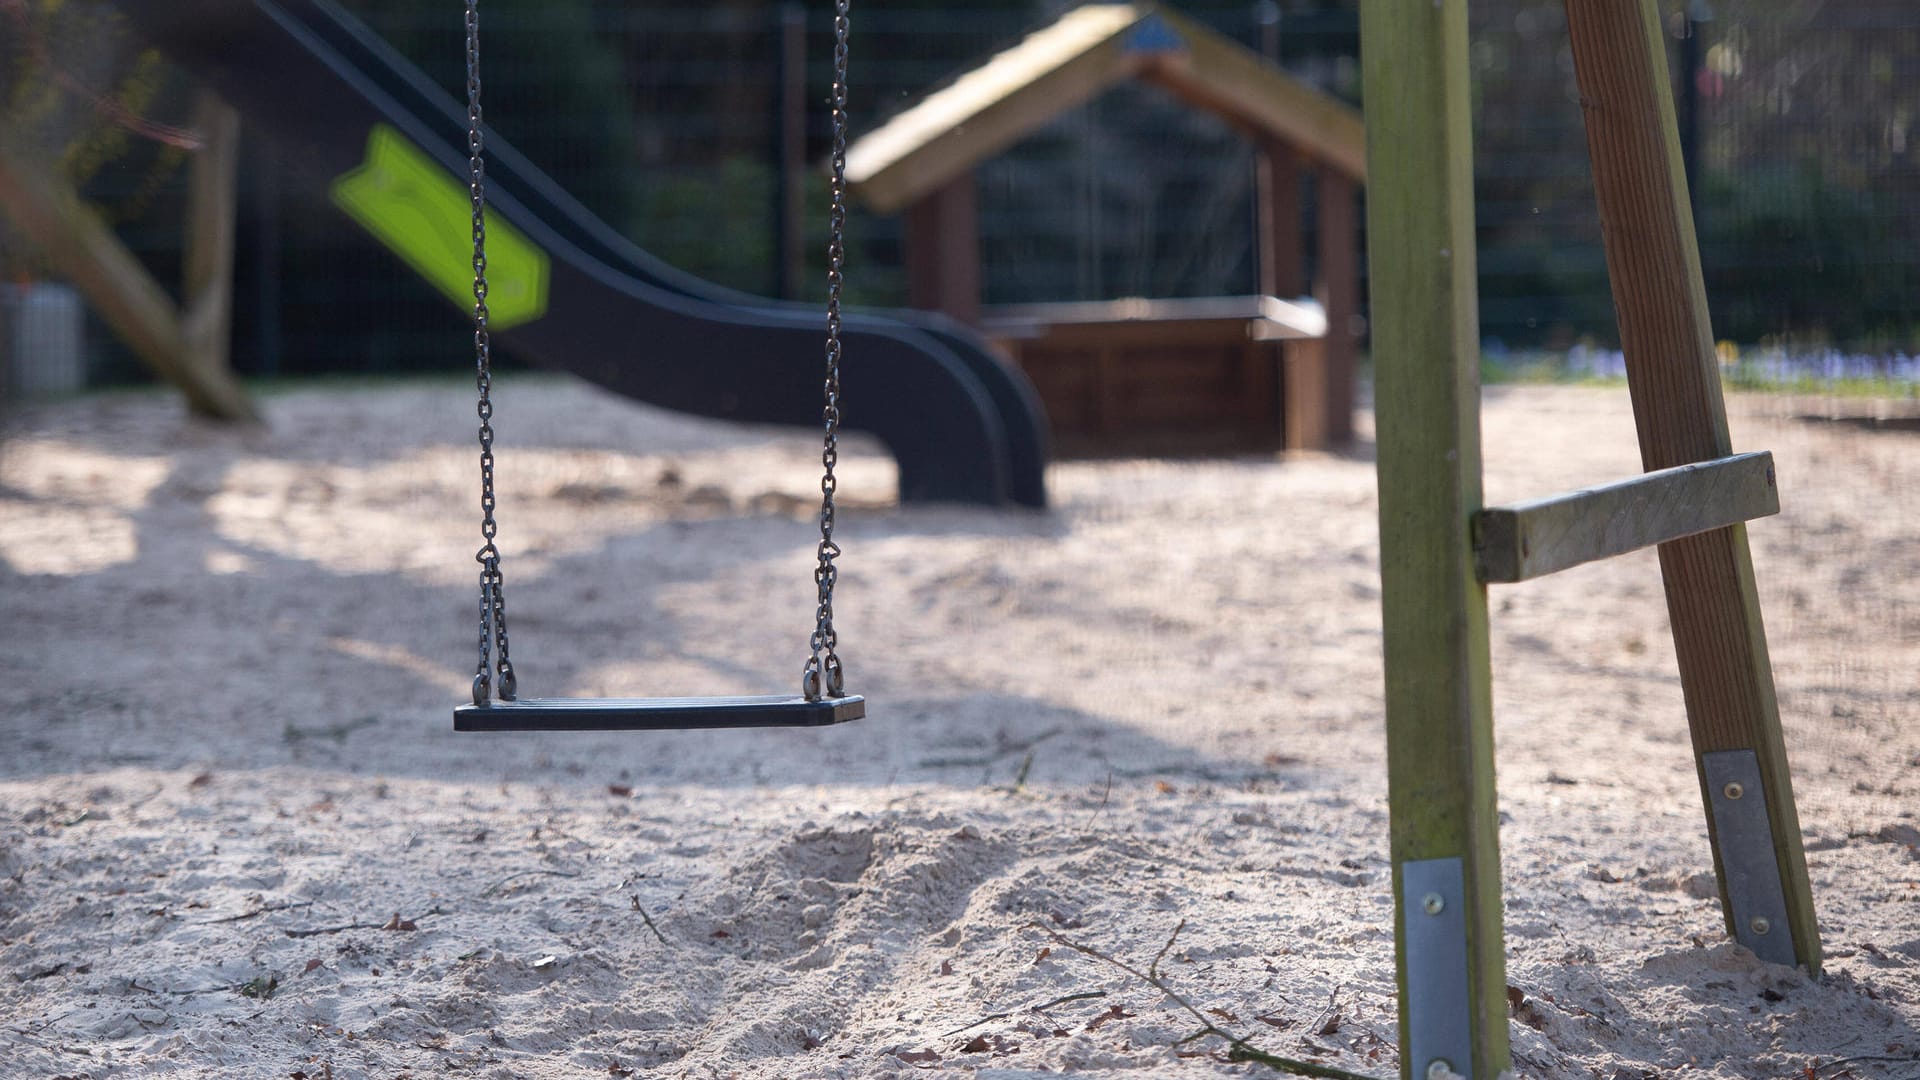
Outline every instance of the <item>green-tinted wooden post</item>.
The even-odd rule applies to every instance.
[[[1377,430],[1391,815],[1403,1076],[1425,1079],[1441,1057],[1455,1073],[1491,1080],[1509,1066],[1485,586],[1476,577],[1469,521],[1481,507],[1476,271],[1465,0],[1362,0],[1362,54],[1368,154],[1368,231]]]
[[[1728,457],[1732,452],[1688,195],[1657,0],[1567,0],[1566,8],[1612,285],[1645,469],[1653,470]],[[1660,545],[1660,557],[1679,667],[1729,932],[1760,955],[1820,969],[1821,949],[1745,526],[1733,525]],[[1775,866],[1756,866],[1741,856],[1742,836],[1726,836],[1715,805],[1730,784],[1712,779],[1713,761],[1744,758],[1758,769]],[[1783,909],[1787,928],[1752,912]]]

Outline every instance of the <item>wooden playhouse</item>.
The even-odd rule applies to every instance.
[[[1351,439],[1358,274],[1355,202],[1365,168],[1364,132],[1359,111],[1294,79],[1253,51],[1162,6],[1141,3],[1084,4],[921,100],[856,142],[847,155],[850,186],[874,210],[903,214],[910,301],[916,307],[943,312],[980,329],[1029,374],[1046,406],[1057,446],[1068,453],[1164,450],[1320,449]],[[1223,118],[1253,143],[1259,164],[1258,233],[1259,295],[1197,299],[1123,299],[1104,302],[983,306],[974,168],[1067,111],[1126,80],[1143,80],[1188,105]],[[1318,184],[1317,280],[1305,280],[1301,193],[1309,175]]]

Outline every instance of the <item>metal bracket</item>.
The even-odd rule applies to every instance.
[[[1764,960],[1790,966],[1796,963],[1796,953],[1757,754],[1752,750],[1732,750],[1701,754],[1729,917],[1737,941]]]
[[[1418,1078],[1453,1074],[1470,1077],[1473,1065],[1469,1014],[1470,994],[1463,859],[1456,857],[1403,862],[1401,866],[1401,946],[1403,951],[1406,991],[1401,1000],[1407,1011],[1407,1045],[1402,1048],[1403,1060],[1411,1064],[1406,1074]]]

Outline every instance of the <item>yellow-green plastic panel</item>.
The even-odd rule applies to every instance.
[[[471,311],[473,298],[470,194],[462,183],[392,127],[377,123],[369,133],[365,162],[335,179],[330,188],[331,200],[460,307]],[[505,329],[539,319],[546,312],[549,256],[517,229],[489,210],[486,218],[489,323],[494,329]]]

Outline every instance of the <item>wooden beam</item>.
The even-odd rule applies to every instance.
[[[1244,46],[1200,24],[1149,3],[1091,3],[1080,6],[932,94],[857,141],[848,153],[849,184],[877,212],[892,213],[1002,150],[1054,118],[1127,78],[1140,77],[1197,107],[1215,112],[1256,138],[1278,138],[1355,179],[1365,177],[1364,133],[1358,110],[1291,77]]]
[[[239,113],[213,94],[203,89],[196,100],[195,126],[202,134],[202,144],[190,163],[186,226],[181,327],[185,363],[199,370],[203,379],[217,379],[230,372],[234,248],[238,199],[237,176],[240,129]]]
[[[1352,441],[1357,349],[1354,328],[1358,314],[1359,272],[1357,253],[1358,239],[1356,223],[1358,186],[1354,180],[1332,167],[1319,168],[1317,254],[1320,280],[1317,287],[1326,317],[1326,385],[1323,399],[1325,446],[1344,445]]]
[[[10,148],[18,145],[0,131],[0,204],[28,239],[39,248],[49,264],[79,288],[99,314],[147,365],[182,391],[194,413],[228,419],[254,419],[257,415],[244,391],[227,370],[206,370],[188,361],[188,348],[176,308],[168,295],[111,231],[69,185]]]
[[[1153,13],[1181,37],[1183,48],[1154,54],[1140,77],[1199,107],[1219,113],[1251,131],[1291,142],[1310,158],[1329,165],[1353,180],[1365,180],[1368,167],[1367,141],[1360,112],[1339,99],[1292,78],[1257,53],[1195,21],[1162,8]]]
[[[1306,284],[1303,266],[1300,187],[1301,175],[1297,153],[1289,143],[1276,138],[1256,140],[1258,197],[1256,219],[1258,243],[1259,293],[1290,300],[1304,294]]]
[[[1286,341],[1282,350],[1283,445],[1288,450],[1322,450],[1328,447],[1327,414],[1328,381],[1327,340],[1322,338]]]
[[[1394,877],[1402,1077],[1430,1077],[1438,1060],[1472,1080],[1493,1080],[1509,1065],[1486,591],[1474,568],[1469,522],[1482,503],[1479,419],[1477,299],[1466,0],[1361,0],[1362,62],[1367,121],[1369,245],[1372,280],[1391,847]],[[1436,867],[1452,867],[1464,891],[1458,907],[1407,896],[1408,881]],[[1442,913],[1456,927],[1449,961],[1415,947]],[[1444,1030],[1438,1044],[1426,1033]]]
[[[981,278],[976,184],[971,171],[963,173],[909,206],[905,215],[903,243],[907,266],[910,305],[918,309],[942,312],[970,325],[980,324]]]
[[[1777,513],[1780,508],[1771,452],[1759,451],[1647,473],[1636,477],[1504,507],[1491,507],[1475,515],[1474,530],[1477,563],[1483,581],[1506,583],[1529,580],[1578,565]]]
[[[1682,160],[1657,0],[1567,0],[1566,9],[1607,255],[1643,460],[1651,470],[1728,456],[1731,446]],[[1758,758],[1795,955],[1809,970],[1819,970],[1821,950],[1745,526],[1735,525],[1661,545],[1660,558],[1691,732],[1730,934],[1743,939],[1747,928],[1734,926],[1726,862],[1714,822],[1704,754],[1750,749]]]
[[[1134,4],[1091,4],[1075,10],[938,91],[857,142],[847,156],[847,178],[865,202],[877,212],[892,213],[1004,149],[1063,112],[1090,99],[1138,71],[1146,56],[1128,51],[1125,32],[1141,19],[1143,11]]]

